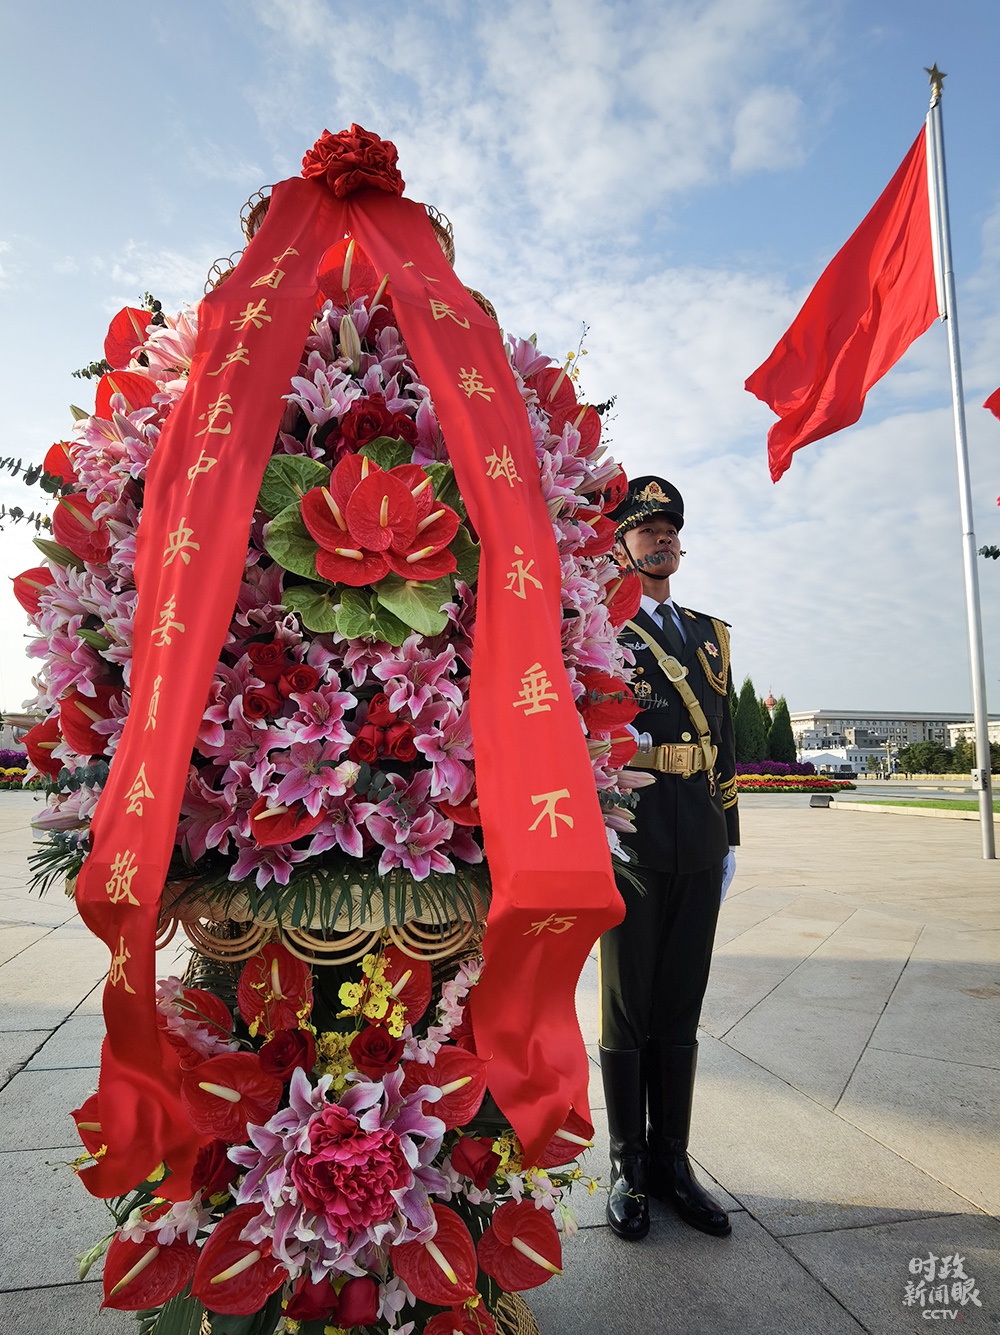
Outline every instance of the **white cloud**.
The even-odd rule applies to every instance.
[[[766,87],[753,90],[736,113],[734,124],[734,142],[729,165],[736,174],[785,169],[800,166],[804,158],[800,137],[802,101],[791,89]]]

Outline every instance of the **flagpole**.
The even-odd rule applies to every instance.
[[[935,64],[928,72],[932,90],[927,122],[931,223],[939,298],[943,298],[942,317],[946,322],[950,359],[952,397],[962,530],[965,594],[971,671],[976,759],[976,773],[984,859],[995,859],[995,848],[984,652],[977,563],[957,315],[957,308],[950,231],[941,104],[944,77]]]

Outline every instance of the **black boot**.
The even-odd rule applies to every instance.
[[[673,1207],[682,1220],[698,1230],[717,1236],[726,1236],[732,1231],[727,1212],[699,1184],[693,1174],[687,1153],[690,1119],[697,1054],[697,1044],[674,1046],[654,1042],[648,1049],[649,1079],[648,1097],[650,1162],[648,1188],[651,1195]]]
[[[648,1155],[645,1120],[645,1053],[642,1049],[618,1050],[600,1047],[600,1056],[609,1127],[612,1184],[606,1214],[609,1225],[619,1237],[636,1240],[645,1237],[649,1229],[648,1198],[646,1194]]]

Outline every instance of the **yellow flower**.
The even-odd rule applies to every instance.
[[[353,1036],[335,1031],[325,1031],[318,1036],[316,1047],[317,1055],[316,1068],[320,1074],[328,1074],[334,1076],[330,1086],[336,1093],[341,1091],[347,1086],[346,1076],[356,1068],[349,1052],[349,1045]]]

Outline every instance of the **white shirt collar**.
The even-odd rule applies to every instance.
[[[680,616],[680,609],[670,596],[661,603],[647,595],[643,594],[640,605],[642,610],[646,612],[648,616],[653,616],[657,614],[661,606],[666,606],[672,609],[675,615]]]

